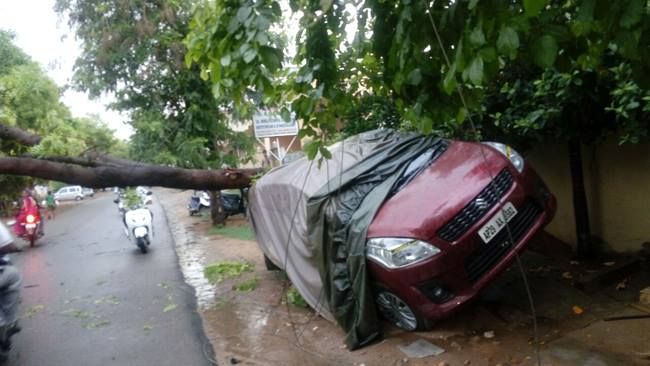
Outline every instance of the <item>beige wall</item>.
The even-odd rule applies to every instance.
[[[596,236],[602,239],[610,249],[621,252],[638,250],[643,242],[650,241],[650,144],[629,145],[619,146],[615,138],[594,146],[584,146],[583,151],[583,165],[592,232]],[[566,242],[575,245],[576,239],[567,144],[545,144],[525,154],[528,160],[538,172],[558,199],[558,209],[555,219],[547,228],[548,232]]]

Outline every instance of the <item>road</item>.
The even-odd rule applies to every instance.
[[[211,348],[204,334],[196,309],[193,289],[184,283],[164,214],[154,198],[153,210],[155,236],[149,253],[143,255],[124,235],[112,194],[106,193],[84,201],[58,215],[44,226],[46,235],[35,246],[13,256],[13,260],[23,275],[22,303],[20,307],[22,332],[16,335],[9,365],[33,366],[118,365],[171,365],[180,366],[209,365],[212,358]]]

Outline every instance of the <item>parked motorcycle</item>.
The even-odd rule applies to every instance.
[[[207,192],[203,191],[199,192],[195,191],[191,197],[187,207],[188,207],[189,215],[192,216],[199,213],[203,209],[209,209],[211,205],[211,200],[210,196]]]
[[[242,214],[246,215],[246,198],[248,190],[246,187],[245,189],[235,190],[227,190],[221,191],[221,201],[226,217],[238,214]]]

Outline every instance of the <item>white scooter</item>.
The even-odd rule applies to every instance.
[[[125,227],[124,229],[126,234],[138,247],[142,253],[147,253],[153,234],[153,214],[148,208],[138,208],[136,209],[125,211],[124,218]]]

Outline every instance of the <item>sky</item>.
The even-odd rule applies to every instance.
[[[69,84],[73,74],[73,66],[76,58],[80,51],[80,45],[74,38],[74,34],[69,28],[65,19],[60,19],[53,9],[55,0],[0,0],[0,29],[13,31],[16,36],[14,43],[34,59],[61,88]],[[91,114],[96,114],[114,130],[117,138],[128,139],[132,132],[125,115],[108,109],[106,105],[111,102],[111,98],[106,96],[96,100],[90,100],[86,94],[67,89],[62,97],[63,103],[68,106],[74,116],[81,117]]]

